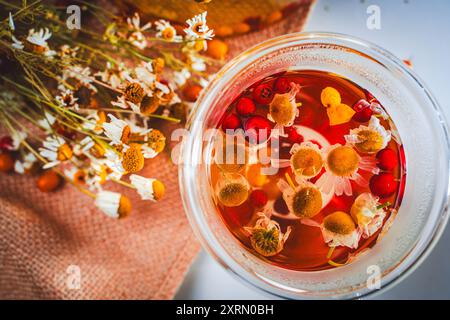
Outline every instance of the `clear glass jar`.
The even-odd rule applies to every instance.
[[[221,70],[199,98],[188,124],[190,135],[183,141],[179,177],[181,192],[188,218],[196,234],[207,251],[226,268],[247,282],[269,293],[288,298],[337,298],[344,299],[361,297],[381,291],[366,285],[372,273],[374,264],[381,272],[381,290],[388,288],[413,271],[428,255],[444,229],[448,218],[447,207],[449,192],[449,148],[448,131],[441,110],[429,91],[415,74],[400,61],[391,54],[373,44],[345,35],[318,33],[297,33],[271,39],[252,48],[232,60]],[[331,72],[347,78],[371,92],[384,106],[392,118],[401,136],[404,146],[407,170],[405,192],[401,207],[389,231],[369,252],[345,266],[323,271],[303,272],[284,269],[267,263],[255,256],[239,243],[224,225],[213,203],[209,180],[208,163],[214,137],[205,134],[209,128],[216,128],[224,111],[233,99],[247,86],[267,76],[286,70],[317,70]]]

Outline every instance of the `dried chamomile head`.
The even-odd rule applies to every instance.
[[[321,210],[323,205],[323,199],[322,194],[318,188],[314,184],[304,181],[300,183],[296,188],[290,185],[283,180],[279,180],[278,185],[282,193],[282,196],[288,208],[289,212],[300,218],[311,218],[318,214]]]
[[[298,115],[298,110],[296,100],[296,96],[300,89],[299,85],[291,82],[291,88],[289,92],[282,94],[275,94],[273,99],[269,106],[269,113],[268,118],[275,123],[280,126],[291,126]]]
[[[391,138],[391,133],[382,126],[378,118],[372,116],[369,122],[369,125],[367,126],[362,125],[357,128],[350,131],[350,134],[345,136],[347,143],[354,145],[357,150],[362,153],[366,153],[370,154],[375,153],[386,147],[389,142]]]
[[[216,188],[216,195],[219,202],[223,205],[229,207],[233,207],[238,206],[245,202],[248,199],[250,186],[246,179],[242,175],[235,173],[231,173],[229,174],[223,174],[221,180],[217,183]]]
[[[323,166],[323,161],[322,154],[320,150],[316,144],[309,142],[304,142],[302,143],[293,145],[290,152],[291,154],[290,163],[292,170],[296,176],[311,178],[319,174]]]
[[[322,225],[322,233],[324,240],[330,247],[343,246],[355,249],[358,247],[360,236],[359,230],[357,229],[355,224],[351,216],[343,211],[337,211],[324,218]]]
[[[339,196],[343,194],[352,195],[353,193],[351,182],[352,180],[361,186],[368,186],[368,182],[359,172],[359,170],[367,171],[377,173],[379,170],[376,165],[376,160],[370,157],[361,157],[352,146],[336,144],[323,150],[325,171],[317,181],[316,184],[324,193],[329,194],[332,192]]]
[[[270,219],[263,213],[258,213],[259,218],[256,222],[254,227],[246,227],[245,230],[250,234],[250,240],[251,244],[255,251],[262,255],[266,257],[273,256],[277,254],[282,251],[285,243],[288,238],[291,231],[291,227],[288,227],[285,233],[283,234],[279,225],[276,221]]]
[[[361,193],[355,200],[351,208],[350,213],[353,219],[356,223],[358,227],[361,231],[363,238],[368,238],[381,228],[383,224],[384,219],[386,215],[384,208],[390,204],[388,203],[384,204],[380,204],[378,197],[373,196],[371,193]]]

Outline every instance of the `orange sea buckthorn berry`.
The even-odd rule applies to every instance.
[[[231,26],[224,25],[214,29],[216,36],[221,37],[225,37],[229,36],[233,34],[233,28],[229,27]]]
[[[55,171],[51,170],[44,171],[38,178],[37,182],[37,186],[41,192],[49,192],[53,191],[58,188],[61,182],[61,178]]]
[[[196,101],[200,93],[203,88],[199,85],[195,84],[188,84],[190,85],[186,85],[183,90],[183,95],[187,101],[194,102]]]
[[[7,172],[11,171],[14,167],[14,160],[11,155],[10,153],[0,153],[0,172]]]
[[[272,24],[282,19],[283,15],[281,11],[274,11],[268,15],[265,20],[266,23],[268,24]]]
[[[209,40],[206,53],[212,58],[221,60],[225,59],[226,55],[228,51],[228,45],[223,41],[218,39],[214,39],[210,41]]]

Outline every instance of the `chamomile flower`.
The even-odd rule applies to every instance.
[[[14,131],[11,135],[12,142],[11,146],[11,150],[13,151],[17,151],[22,143],[27,138],[27,134],[25,132],[21,131]]]
[[[77,102],[79,98],[75,98],[74,95],[73,91],[69,89],[65,89],[58,95],[55,98],[61,105],[68,108],[69,109],[78,110],[79,106]]]
[[[13,13],[9,12],[8,23],[9,21],[9,26],[11,31],[15,31],[15,25],[12,14]]]
[[[22,160],[16,160],[14,165],[14,169],[16,173],[23,174],[30,170],[37,161],[37,159],[33,153],[30,152],[24,155]]]
[[[160,200],[164,195],[165,191],[165,187],[159,180],[151,178],[147,178],[134,174],[133,173],[130,177],[131,184],[135,187],[137,191],[143,200],[147,200],[156,201]]]
[[[80,84],[81,85],[89,89],[94,92],[97,92],[97,88],[92,84],[94,80],[95,80],[93,75],[92,75],[90,67],[84,67],[77,65],[72,65],[74,66],[69,66],[64,68],[62,78],[63,82],[64,81],[71,78],[78,80]]]
[[[359,185],[364,187],[368,185],[368,181],[359,173],[360,170],[374,173],[378,173],[379,169],[376,165],[376,160],[370,157],[362,157],[349,145],[344,145],[336,144],[325,149],[324,150],[324,163],[325,171],[317,181],[316,184],[324,193],[329,194],[332,192],[339,196],[344,194],[349,196],[353,194],[350,180],[354,181]]]
[[[129,199],[119,193],[108,191],[101,191],[96,195],[95,205],[103,212],[108,216],[114,218],[123,218],[128,216],[131,212],[131,203]]]
[[[56,54],[56,52],[52,50],[50,50],[47,41],[51,38],[52,34],[48,28],[44,28],[43,30],[42,28],[38,30],[40,31],[35,31],[34,29],[30,29],[28,35],[26,39],[28,42],[34,46],[33,49],[35,52],[42,53],[47,56],[52,56]]]
[[[90,136],[87,136],[80,141],[80,142],[75,144],[73,148],[73,152],[74,154],[79,156],[82,155],[88,151],[95,146],[95,142],[94,141]]]
[[[223,174],[223,178],[217,183],[215,190],[218,201],[223,205],[227,207],[235,207],[240,205],[248,199],[250,187],[248,182],[241,174],[235,173],[227,173]]]
[[[366,153],[370,154],[375,153],[382,149],[386,147],[389,142],[391,138],[391,132],[385,129],[380,123],[379,119],[373,116],[372,116],[369,122],[369,125],[367,126],[362,125],[357,128],[350,131],[350,134],[345,136],[347,143],[352,144],[358,151],[362,153]]]
[[[106,116],[105,112],[100,110],[89,110],[88,114],[85,121],[83,121],[81,125],[84,129],[92,131],[97,134],[101,134],[103,131],[103,123],[105,123],[107,119]]]
[[[119,145],[128,141],[131,131],[129,125],[124,121],[117,118],[113,114],[108,114],[110,121],[108,122],[104,122],[102,125],[105,135],[110,138],[113,145]]]
[[[144,165],[144,156],[142,152],[142,144],[132,143],[125,151],[123,154],[122,162],[122,166],[125,171],[129,173],[135,173],[143,169]]]
[[[65,176],[71,180],[74,183],[78,185],[81,185],[86,183],[86,179],[87,175],[85,170],[77,168],[78,167],[73,166],[73,167],[64,170],[64,172]]]
[[[361,193],[355,200],[351,208],[350,213],[353,219],[356,223],[361,232],[363,238],[367,238],[374,234],[378,230],[382,227],[384,219],[386,215],[385,211],[380,204],[377,197],[374,196],[370,193]]]
[[[190,37],[194,39],[199,39],[210,40],[212,39],[214,35],[213,30],[208,27],[206,21],[206,17],[207,13],[206,11],[202,13],[193,17],[193,18],[187,20],[186,23],[188,24],[188,28],[184,29],[185,33]]]
[[[288,208],[289,212],[300,218],[311,218],[318,214],[321,210],[323,205],[323,197],[321,191],[313,184],[309,182],[305,181],[298,181],[300,182],[298,186],[294,188],[288,184],[283,180],[280,179],[277,184],[282,193],[283,198]]]
[[[147,30],[151,27],[151,23],[150,22],[146,24],[143,26],[141,26],[140,17],[138,13],[135,13],[133,17],[128,17],[127,20],[128,26],[129,28],[132,32],[128,38],[128,39],[133,45],[142,50],[143,49],[147,46],[147,42],[143,33],[143,32]]]
[[[203,58],[197,56],[193,54],[192,54],[188,56],[187,63],[190,67],[191,69],[195,71],[202,72],[206,70],[206,64]]]
[[[71,147],[66,143],[64,139],[58,136],[52,137],[49,136],[43,143],[43,147],[39,148],[39,154],[43,157],[50,161],[44,165],[43,168],[46,169],[53,167],[67,160],[71,159],[73,155],[73,151]]]
[[[105,70],[97,72],[93,75],[100,78],[102,82],[109,84],[112,88],[117,89],[121,86],[122,82],[122,80],[128,74],[123,63],[120,63],[116,69],[109,61],[106,63],[106,67]]]
[[[330,247],[344,246],[355,250],[358,246],[361,235],[359,230],[356,226],[350,215],[341,211],[337,211],[326,216],[321,224],[311,219],[302,219],[300,223],[307,225],[320,228],[321,230],[324,241]]]
[[[170,42],[177,42],[182,40],[182,37],[179,35],[177,35],[176,30],[168,21],[162,19],[156,22],[155,21],[156,28],[158,32],[157,32],[156,36]]]
[[[290,165],[295,175],[301,177],[310,178],[314,177],[320,173],[323,166],[323,161],[322,154],[320,150],[316,144],[307,141],[300,144],[294,144],[290,151],[291,156],[290,161]]]
[[[286,242],[291,232],[291,227],[289,226],[284,234],[281,231],[280,225],[276,221],[272,220],[263,213],[261,212],[257,214],[259,218],[253,227],[245,227],[245,231],[247,231],[249,235],[251,244],[255,251],[261,255],[266,257],[273,256],[277,254],[283,250],[285,242]]]
[[[14,35],[11,35],[11,39],[13,43],[12,42],[12,47],[19,50],[23,50],[24,49],[24,45],[22,41],[18,40]]]
[[[280,131],[282,135],[284,132],[284,127],[288,127],[293,125],[295,119],[299,113],[297,106],[296,100],[296,96],[300,89],[299,85],[291,82],[291,89],[289,92],[282,94],[275,94],[269,106],[269,113],[267,117],[271,121],[276,123],[274,129],[279,129],[273,131]]]

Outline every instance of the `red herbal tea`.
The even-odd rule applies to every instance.
[[[373,246],[387,228],[394,217],[401,203],[406,173],[403,149],[400,138],[391,119],[378,100],[367,91],[354,83],[337,75],[318,71],[295,71],[271,76],[245,89],[228,108],[219,125],[220,134],[212,156],[213,160],[210,166],[210,179],[218,211],[229,230],[250,251],[270,263],[288,269],[307,271],[321,270],[340,266],[349,263],[362,251]]]

